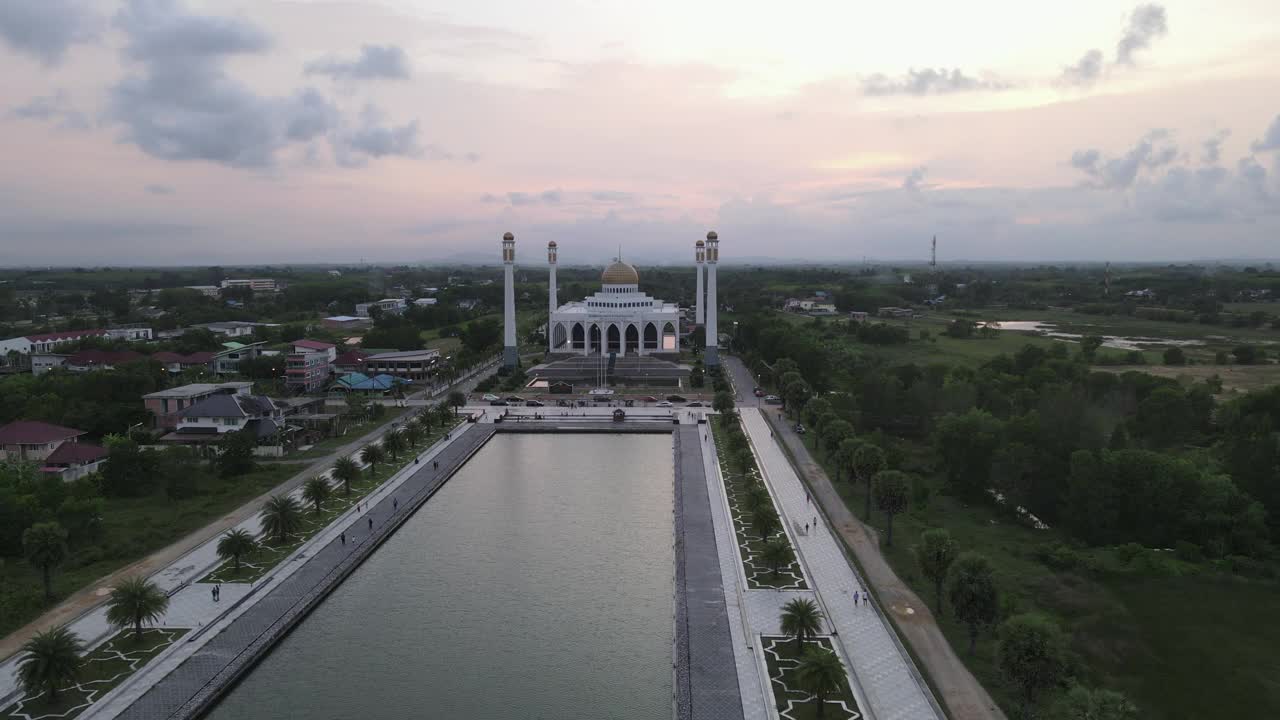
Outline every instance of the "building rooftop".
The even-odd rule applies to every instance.
[[[106,331],[102,329],[93,329],[89,330],[74,330],[23,336],[28,340],[34,342],[40,342],[54,340],[74,339],[85,337],[105,335]]]
[[[296,340],[292,344],[293,347],[298,347],[315,350],[327,350],[337,348],[334,344],[327,343],[319,341],[309,340]]]
[[[366,361],[370,362],[382,360],[399,360],[420,357],[438,357],[441,353],[435,349],[426,349],[422,350],[399,351],[374,354],[367,357]]]
[[[19,420],[10,423],[0,428],[0,445],[37,445],[60,441],[84,435],[85,431],[60,426],[40,421]]]
[[[358,317],[359,316],[340,315],[323,318],[326,320],[339,322],[362,321],[368,321],[368,318]]]
[[[44,461],[45,465],[80,465],[90,463],[106,457],[108,453],[105,449],[99,446],[86,443],[64,443],[54,450]]]
[[[187,398],[199,395],[206,394],[220,390],[231,390],[236,391],[251,388],[253,382],[245,381],[231,381],[222,383],[195,383],[150,393],[143,396],[144,399],[159,398]]]
[[[178,417],[187,418],[212,417],[256,417],[274,412],[275,407],[269,398],[247,395],[215,394],[202,400],[180,412]]]

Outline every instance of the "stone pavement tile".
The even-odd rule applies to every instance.
[[[818,522],[819,530],[797,535],[795,539],[824,611],[834,625],[855,679],[865,697],[859,699],[875,720],[938,720],[940,716],[917,680],[885,620],[870,606],[853,606],[852,593],[863,590],[863,585],[816,508],[807,498],[807,492],[779,447],[772,439],[770,430],[757,408],[741,408],[741,416],[754,445],[766,479],[782,513],[792,525]]]

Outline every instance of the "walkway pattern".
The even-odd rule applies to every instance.
[[[135,720],[152,720],[197,717],[261,656],[349,574],[447,480],[449,476],[493,435],[492,425],[470,425],[435,457],[441,463],[438,470],[426,465],[403,481],[394,493],[384,494],[363,517],[372,519],[372,528],[361,522],[348,527],[345,545],[330,532],[327,543],[313,552],[309,560],[286,577],[117,717]]]
[[[795,651],[796,640],[785,637],[763,637],[762,643],[770,680],[778,706],[779,716],[788,720],[799,720],[817,716],[815,699],[812,694],[790,685],[788,681],[795,682],[794,674],[800,663]],[[825,698],[822,717],[832,720],[859,720],[863,717],[846,682],[839,691]],[[830,638],[819,638],[805,643],[806,646],[818,645],[835,652]]]

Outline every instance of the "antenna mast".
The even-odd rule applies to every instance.
[[[931,257],[931,268],[936,271],[937,260],[936,259],[936,254],[937,244],[936,235],[932,238]]]

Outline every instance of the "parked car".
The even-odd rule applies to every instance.
[[[672,402],[666,401],[662,401],[657,403],[657,407],[669,408],[674,406]]]
[[[500,400],[499,396],[487,393],[483,395],[482,399],[487,402],[492,402],[498,400]]]
[[[762,397],[766,394],[761,387],[755,387],[753,392],[756,397]]]
[[[767,395],[764,399],[766,403],[771,404],[781,404],[781,400],[778,396],[774,395]]]
[[[699,408],[704,406],[702,402],[697,401],[686,404],[686,407],[691,408]]]
[[[490,406],[507,406],[510,404],[506,401],[501,399],[496,399],[489,402]]]
[[[566,400],[560,399],[562,400],[557,400],[556,405],[559,407],[573,407],[572,403]]]
[[[668,395],[666,400],[673,403],[682,403],[687,402],[687,399],[681,396],[677,395]]]
[[[512,403],[524,403],[525,399],[519,396],[513,395],[505,398],[507,402]]]
[[[529,400],[526,402],[526,406],[531,407],[543,407],[544,403],[540,401],[536,400]]]
[[[807,429],[801,424],[797,423],[794,427],[794,431],[798,434],[805,434]]]
[[[658,398],[651,396],[644,396],[641,400],[645,402],[657,402]]]

